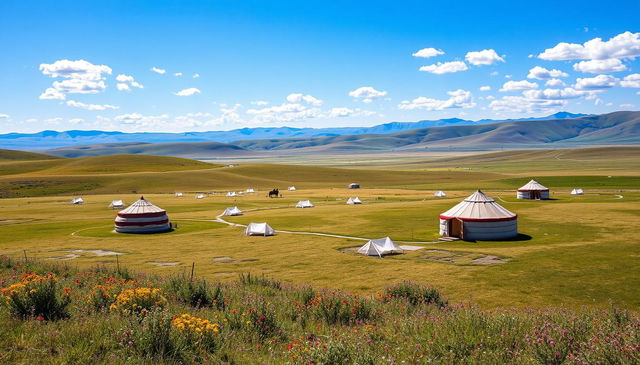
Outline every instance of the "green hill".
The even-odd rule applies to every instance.
[[[44,160],[48,160],[59,159],[60,157],[45,154],[22,151],[4,149],[0,149],[0,162],[15,161],[25,161]]]
[[[248,155],[253,153],[243,148],[229,144],[213,142],[195,142],[173,143],[135,143],[123,143],[101,144],[82,146],[73,146],[49,150],[47,152],[57,156],[70,157],[83,157],[122,154],[128,154],[132,155],[136,154],[163,156],[177,156],[196,159],[202,158]]]

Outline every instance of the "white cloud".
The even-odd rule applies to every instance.
[[[62,60],[58,60],[51,64],[40,64],[39,68],[44,75],[48,75],[53,78],[61,77],[65,78],[97,81],[104,79],[103,74],[112,74],[112,69],[105,65],[96,65],[84,60],[77,60],[73,61],[64,59]]]
[[[502,88],[499,90],[502,92],[515,91],[522,90],[526,90],[538,88],[539,85],[537,83],[526,81],[528,80],[523,80],[519,81],[508,81],[504,83]]]
[[[176,78],[177,77],[183,76],[183,73],[181,72],[177,72],[173,74]]]
[[[450,73],[469,70],[467,66],[464,62],[460,61],[454,61],[450,62],[439,62],[435,64],[420,67],[418,70],[435,74],[441,74]]]
[[[94,111],[98,110],[99,111],[111,109],[119,109],[119,107],[114,105],[104,104],[105,105],[95,104],[87,104],[80,102],[72,100],[67,100],[66,105],[73,107]]]
[[[628,31],[617,35],[607,41],[602,41],[602,38],[595,38],[582,44],[568,43],[562,42],[551,48],[547,49],[538,55],[539,59],[550,60],[575,60],[579,59],[602,60],[615,58],[620,59],[627,58],[632,59],[636,57],[640,57],[640,33],[632,33]]]
[[[528,113],[546,111],[557,108],[566,106],[568,102],[565,100],[547,100],[533,99],[521,96],[505,96],[500,99],[492,101],[489,105],[489,108],[493,111],[498,113],[503,112]]]
[[[566,85],[562,80],[555,78],[548,80],[545,84],[545,86],[552,87],[561,87]]]
[[[191,77],[196,78],[200,78],[200,74],[196,73]]]
[[[489,86],[482,86],[478,89],[481,91],[490,91],[491,89],[491,87]]]
[[[584,96],[587,92],[573,89],[574,88],[566,88],[562,89],[555,89],[533,90],[527,90],[523,92],[523,95],[530,99],[551,100],[562,100],[578,98]]]
[[[309,108],[308,106],[297,103],[284,103],[286,104],[259,109],[248,109],[246,113],[250,115],[254,116],[254,122],[270,123],[273,122],[289,122],[300,121],[304,119],[314,118],[320,116],[321,112],[319,108]]]
[[[618,79],[609,75],[599,75],[592,78],[577,78],[575,86],[576,89],[585,90],[603,89],[610,88],[616,85],[618,81]]]
[[[322,105],[323,101],[311,95],[307,95],[300,93],[290,93],[286,98],[289,103],[299,103],[303,102],[311,105],[318,106]]]
[[[198,94],[202,93],[201,92],[198,88],[188,88],[179,91],[175,93],[175,95],[180,96],[190,96]]]
[[[370,86],[364,86],[351,91],[347,94],[352,97],[357,99],[361,99],[365,103],[371,103],[375,99],[383,97],[387,95],[387,92],[378,90]]]
[[[61,92],[72,94],[96,94],[102,92],[106,87],[104,81],[97,81],[86,79],[74,79],[76,78],[53,82],[53,88],[54,88]]]
[[[449,98],[445,100],[441,100],[424,97],[419,97],[410,101],[403,101],[398,106],[399,109],[404,110],[411,110],[422,109],[431,111],[434,110],[440,110],[452,108],[471,108],[477,106],[473,101],[471,92],[460,89],[448,92]]]
[[[144,87],[140,83],[136,82],[133,76],[123,74],[119,74],[116,78],[116,81],[118,81],[118,84],[116,86],[118,90],[123,91],[131,91],[131,87],[142,88]]]
[[[10,116],[7,114],[0,114],[0,119],[8,119]]]
[[[351,116],[354,112],[354,111],[348,108],[344,107],[339,107],[335,108],[332,108],[328,115],[331,117],[347,117]]]
[[[152,71],[159,74],[165,74],[166,72],[166,70],[165,69],[161,69],[156,67],[152,67],[151,70]]]
[[[535,66],[529,70],[529,75],[528,73],[527,78],[534,79],[545,80],[553,78],[566,77],[570,75],[560,70],[555,69],[549,70],[543,67]]]
[[[162,122],[164,122],[170,117],[166,114],[153,116],[148,116],[138,113],[130,113],[117,116],[113,119],[122,124],[139,126],[140,127],[153,127]]]
[[[620,84],[622,87],[631,88],[640,88],[640,74],[636,73],[637,74],[633,74],[627,75],[621,82],[620,80]]]
[[[65,94],[64,94],[57,89],[55,88],[47,88],[39,97],[39,99],[48,100],[65,100],[66,98]]]
[[[574,70],[587,73],[606,73],[622,71],[626,70],[628,68],[618,59],[607,59],[603,60],[596,60],[582,61],[577,63],[573,65]]]
[[[620,104],[619,107],[629,109],[631,109],[635,108],[635,105],[633,104]]]
[[[84,122],[84,119],[80,118],[73,118],[68,120],[68,122],[71,124],[76,125]]]
[[[493,49],[485,49],[481,51],[468,52],[465,56],[466,61],[471,64],[476,66],[483,65],[491,65],[497,62],[505,62],[503,58],[498,55]]]
[[[129,85],[128,84],[118,83],[116,86],[118,91],[131,91],[131,89]]]
[[[427,58],[434,57],[439,55],[443,55],[446,53],[441,50],[440,50],[433,48],[424,48],[412,54],[412,56],[422,58]]]
[[[251,104],[253,105],[260,106],[264,106],[270,104],[266,101],[259,100],[257,101],[252,101]]]

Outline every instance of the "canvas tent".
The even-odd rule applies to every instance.
[[[125,205],[123,201],[121,200],[113,200],[108,207],[113,209],[118,208],[124,208]]]
[[[364,245],[357,250],[357,252],[364,255],[373,256],[377,256],[381,257],[386,254],[394,253],[403,252],[403,249],[396,245],[388,236],[384,238],[370,240]]]
[[[245,235],[250,236],[271,236],[275,234],[275,230],[266,223],[249,223],[246,228],[245,231]]]
[[[517,199],[521,199],[544,200],[549,199],[549,189],[544,186],[535,180],[533,179],[517,190]]]
[[[203,199],[205,196],[202,194],[198,194],[194,197],[197,199]]]
[[[584,195],[584,193],[583,189],[579,188],[575,189],[574,188],[571,192],[571,195]]]
[[[360,204],[362,203],[359,197],[351,197],[347,200],[346,204],[352,205],[356,204]]]
[[[291,191],[295,191],[296,190],[295,186],[291,186],[287,188],[289,189],[287,190]]]
[[[440,190],[438,192],[437,190],[434,194],[435,197],[445,197],[447,196],[445,192]]]
[[[360,187],[361,186],[357,183],[352,183],[350,184],[349,185],[349,189],[359,189]]]
[[[225,216],[238,216],[243,214],[243,213],[237,206],[233,206],[233,207],[226,208],[222,215]]]
[[[84,202],[84,200],[80,197],[76,197],[78,198],[74,198],[71,200],[71,204],[73,205],[77,205],[85,203]]]
[[[175,195],[177,197],[182,197],[183,195],[183,193],[181,192],[176,192]]]
[[[250,189],[246,189],[246,193],[253,193],[255,192],[253,188],[248,188]]]
[[[140,199],[125,209],[117,213],[115,221],[115,231],[121,233],[150,233],[165,232],[171,229],[168,216],[165,210],[158,207],[141,197]]]
[[[467,240],[497,240],[511,238],[517,236],[517,215],[511,212],[497,203],[491,198],[479,190],[458,204],[440,215],[440,235],[446,237],[455,237]]]
[[[296,204],[296,208],[311,208],[315,206],[309,201],[311,200],[301,200]]]

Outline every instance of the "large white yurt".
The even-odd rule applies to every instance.
[[[517,199],[527,199],[544,200],[549,199],[549,189],[533,179],[517,190]]]
[[[435,197],[445,197],[447,196],[445,192],[440,190],[438,192],[437,190],[434,194]]]
[[[579,188],[578,188],[571,190],[571,195],[584,195],[584,193],[583,189]]]
[[[124,208],[125,204],[123,201],[124,200],[114,200],[110,203],[109,208],[114,209],[120,208]]]
[[[83,198],[79,197],[75,198],[74,197],[71,201],[71,204],[74,205],[79,205],[84,203],[84,202]]]
[[[377,256],[381,257],[386,254],[394,253],[403,252],[403,249],[396,245],[388,236],[384,238],[370,240],[364,245],[357,250],[357,252],[364,255],[373,256]]]
[[[121,233],[153,233],[169,231],[171,229],[168,217],[165,210],[158,207],[141,197],[140,199],[125,209],[117,213],[115,221],[115,231]]]
[[[249,223],[245,230],[245,235],[250,236],[272,236],[275,234],[275,230],[266,223]]]
[[[362,201],[358,198],[360,197],[351,197],[347,200],[346,204],[353,205],[358,204],[362,204]]]
[[[296,204],[296,208],[311,208],[315,206],[309,201],[311,200],[301,200]]]
[[[237,206],[233,206],[233,207],[226,208],[222,215],[225,216],[238,216],[243,214],[243,213]]]
[[[517,227],[517,215],[511,212],[497,203],[491,198],[479,190],[458,204],[440,215],[440,235],[446,237],[455,237],[467,240],[498,240],[511,238],[517,236],[518,232]]]

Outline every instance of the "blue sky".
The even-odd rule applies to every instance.
[[[595,2],[571,1],[433,3],[424,1],[363,2],[355,1],[98,1],[0,1],[0,129],[0,133],[79,129],[170,132],[220,130],[261,126],[317,127],[374,125],[385,122],[459,117],[464,119],[503,118],[546,115],[561,110],[585,113],[604,113],[617,110],[637,110],[640,106],[640,1]]]

